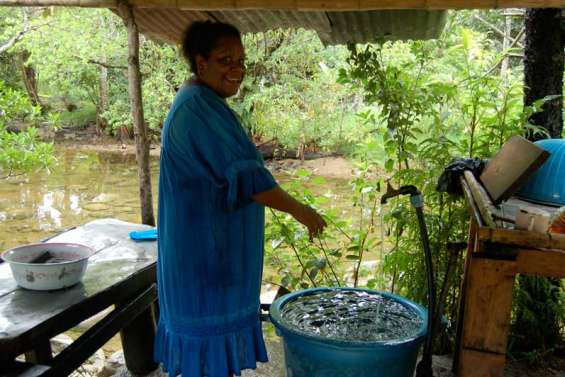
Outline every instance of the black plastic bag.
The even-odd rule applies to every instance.
[[[436,190],[440,192],[446,192],[458,196],[464,195],[460,184],[460,178],[465,170],[469,170],[476,176],[480,175],[486,165],[487,161],[477,158],[455,158],[445,167],[437,182]]]

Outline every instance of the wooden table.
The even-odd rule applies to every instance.
[[[471,214],[471,222],[462,293],[461,297],[457,336],[457,350],[454,359],[454,370],[459,377],[503,377],[506,358],[506,353],[512,306],[512,293],[516,274],[522,274],[565,278],[565,235],[532,232],[514,229],[511,223],[517,208],[526,203],[513,198],[500,206],[494,205],[483,187],[470,172],[466,172],[461,182]],[[538,205],[539,209],[552,210]]]
[[[154,303],[156,299],[156,241],[136,243],[129,239],[129,231],[150,228],[143,225],[128,223],[111,218],[93,221],[58,235],[46,242],[70,242],[84,244],[100,251],[89,259],[87,270],[82,282],[67,289],[47,292],[26,290],[17,286],[7,263],[0,264],[0,371],[2,376],[66,376],[76,369],[98,349],[119,331],[121,336],[127,368],[134,374],[145,374],[158,367],[153,361],[153,344],[155,333],[155,318]],[[55,357],[51,353],[50,339],[112,306],[115,308]],[[25,355],[25,362],[15,359],[21,354]]]

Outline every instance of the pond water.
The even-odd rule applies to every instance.
[[[51,172],[45,172],[23,175],[0,181],[0,250],[23,244],[31,243],[70,227],[82,224],[94,219],[112,217],[131,222],[140,222],[140,213],[135,156],[116,153],[100,153],[81,151],[73,149],[59,149],[57,153],[58,163]],[[152,186],[156,190],[158,159],[151,161],[153,176]]]
[[[0,181],[0,251],[15,246],[34,242],[70,227],[85,223],[94,219],[111,217],[130,222],[140,222],[140,213],[138,187],[137,168],[134,155],[111,152],[96,152],[65,148],[57,149],[58,163],[51,172],[43,172],[18,176]],[[346,207],[349,188],[346,179],[326,179],[326,185],[311,188],[321,194],[329,190],[338,195],[331,200],[333,205]],[[158,175],[158,158],[151,158],[151,163],[154,206],[156,212]],[[276,174],[277,179],[282,182],[288,180],[290,176],[283,174]]]

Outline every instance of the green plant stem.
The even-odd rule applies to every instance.
[[[375,198],[371,212],[371,215],[370,224],[367,229],[360,244],[359,255],[359,259],[355,272],[354,277],[355,275],[354,282],[354,287],[357,287],[358,281],[359,271],[361,266],[362,260],[364,253],[364,246],[368,236],[371,232],[374,227],[374,215],[376,210],[377,202],[378,202],[376,196],[375,197]]]
[[[329,222],[341,233],[351,242],[353,241],[353,238],[347,234],[344,230],[335,223],[330,217],[322,215],[323,218],[328,222]]]
[[[320,248],[323,253],[327,263],[333,275],[338,287],[340,287],[342,286],[333,267],[333,266],[329,259],[327,254],[326,249],[322,243],[322,239],[318,236],[317,238],[320,245]]]
[[[298,252],[293,242],[289,240],[289,244],[293,250],[298,261],[302,268],[302,272],[306,275],[311,282],[314,287],[318,287],[317,286],[315,282],[311,277],[308,272],[300,257]],[[270,209],[271,212],[276,222],[282,227],[283,227],[288,230],[287,226],[280,221],[277,215],[276,215],[272,209]]]

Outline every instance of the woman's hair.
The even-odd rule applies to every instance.
[[[182,41],[182,52],[185,58],[188,62],[193,73],[197,73],[196,56],[201,55],[207,59],[210,53],[216,46],[219,39],[225,37],[234,37],[241,38],[239,30],[230,24],[218,22],[213,22],[209,21],[195,21],[189,25],[184,34]]]

